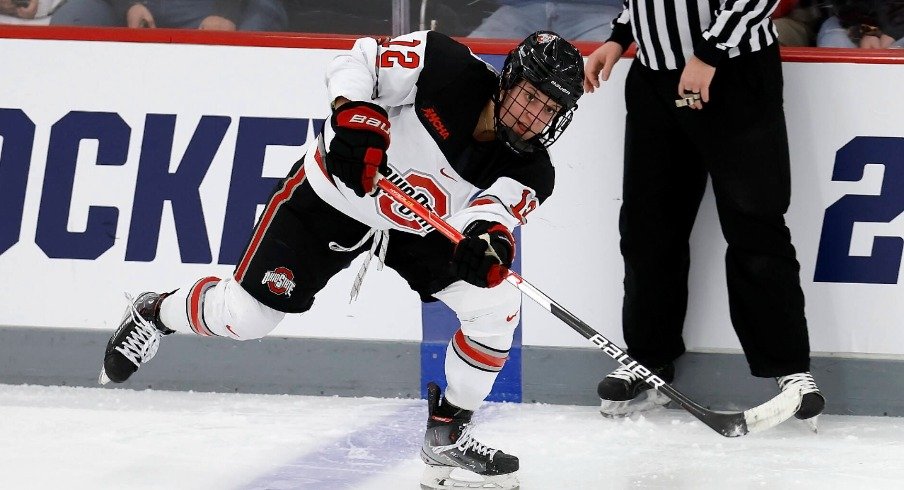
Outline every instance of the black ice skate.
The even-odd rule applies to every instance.
[[[826,401],[824,397],[819,390],[810,372],[800,372],[776,378],[779,387],[784,391],[791,389],[800,389],[802,396],[801,404],[798,410],[795,414],[795,417],[805,421],[812,431],[817,432],[817,419],[819,414],[824,410]]]
[[[611,418],[625,416],[667,404],[671,400],[666,396],[660,393],[642,380],[640,376],[622,365],[620,367],[608,375],[598,384],[598,394],[601,399],[600,411],[603,416]],[[655,369],[651,368],[652,372],[670,384],[674,378],[674,365],[671,363]]]
[[[421,480],[421,489],[468,488],[495,489],[518,489],[519,485],[516,473],[519,468],[519,461],[516,457],[486,446],[476,440],[471,433],[470,419],[474,412],[460,409],[443,400],[439,386],[432,382],[428,386],[428,405],[429,415],[426,434],[421,452],[421,459],[428,465]]]
[[[172,293],[161,293],[145,292],[133,300],[127,295],[130,302],[118,328],[108,342],[101,371],[98,380],[100,384],[106,384],[111,381],[118,383],[126,381],[144,363],[149,361],[157,352],[161,336],[175,332],[163,325],[159,318],[159,310],[162,300]]]

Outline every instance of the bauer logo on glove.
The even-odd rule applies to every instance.
[[[331,175],[343,183],[359,197],[371,194],[376,190],[375,179],[378,173],[384,172],[387,167],[386,151],[390,142],[390,124],[386,111],[378,105],[362,101],[353,101],[344,104],[334,110],[330,123],[335,135],[331,141],[326,157],[326,168]]]
[[[383,119],[373,117],[369,117],[363,114],[353,114],[348,121],[348,125],[360,124],[366,126],[372,126],[379,129],[389,136],[389,123]]]

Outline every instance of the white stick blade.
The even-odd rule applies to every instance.
[[[744,412],[745,419],[747,426],[748,432],[756,432],[765,430],[780,424],[795,414],[799,408],[802,400],[802,395],[799,389],[790,389],[782,392],[778,395],[767,402]]]

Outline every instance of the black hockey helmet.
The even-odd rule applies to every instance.
[[[529,36],[507,55],[500,78],[500,89],[496,97],[496,124],[497,136],[517,153],[529,152],[550,146],[562,133],[571,121],[579,98],[583,93],[584,65],[582,56],[576,47],[552,31],[537,31]],[[500,110],[504,94],[515,86],[520,80],[526,80],[548,96],[559,105],[560,109],[543,132],[525,141],[512,129],[501,123]]]

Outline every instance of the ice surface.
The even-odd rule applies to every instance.
[[[342,489],[417,489],[423,465],[417,457],[426,417],[426,402],[418,400],[195,393],[84,388],[0,385],[0,488],[11,489]],[[520,457],[522,489],[590,489],[613,488],[712,489],[904,488],[904,419],[822,415],[819,435],[809,432],[803,423],[793,420],[767,431],[734,439],[723,438],[682,411],[659,409],[642,416],[619,420],[603,419],[593,407],[523,404],[487,404],[476,416],[478,439]]]

